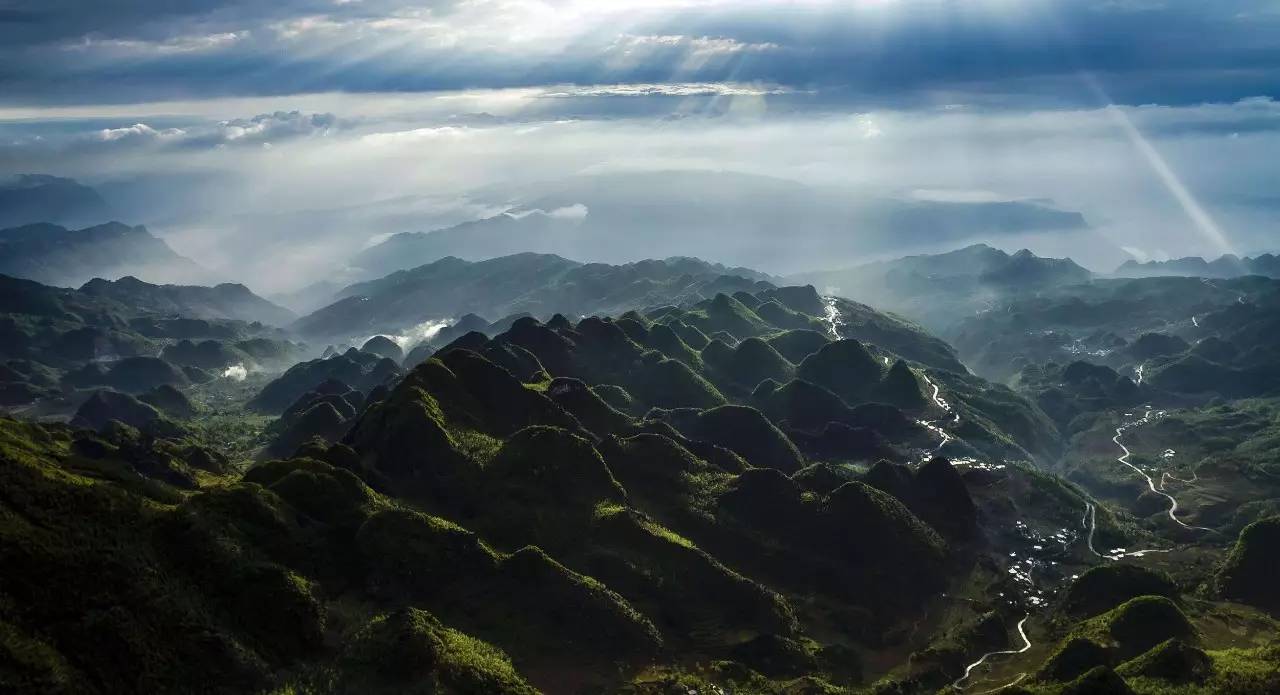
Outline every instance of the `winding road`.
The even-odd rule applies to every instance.
[[[1163,472],[1159,488],[1151,477],[1129,461],[1132,453],[1121,439],[1125,431],[1146,424],[1163,415],[1163,411],[1155,411],[1149,406],[1141,419],[1125,423],[1116,428],[1112,440],[1122,453],[1116,460],[1141,475],[1147,482],[1150,490],[1168,500],[1170,504],[1168,511],[1170,519],[1187,529],[1210,531],[1214,529],[1188,525],[1176,517],[1179,507],[1177,499],[1163,490],[1165,480],[1170,479],[1189,484],[1197,479],[1184,480]],[[1145,549],[1130,551],[1119,547],[1106,554],[1099,552],[1094,545],[1096,530],[1096,504],[1086,500],[1081,522],[1082,527],[1087,528],[1086,543],[1088,550],[1098,558],[1115,561],[1128,557],[1143,557],[1149,554],[1171,552],[1172,549]],[[999,650],[988,652],[966,667],[963,674],[951,684],[951,689],[963,692],[974,671],[993,657],[1023,654],[1034,646],[1025,631],[1025,625],[1030,616],[1029,612],[1017,625],[1018,633],[1024,643],[1020,649]],[[932,401],[946,412],[951,412],[950,405],[940,398],[938,386],[924,376],[926,384],[933,388]],[[1000,691],[1015,686],[1027,678],[1028,673],[1019,673],[1013,681],[978,694],[983,695]],[[949,436],[936,425],[922,422],[922,424],[943,435],[945,444]],[[1138,373],[1141,380],[1142,367],[1138,367]]]
[[[955,414],[951,424],[958,424],[960,420],[959,413],[953,413],[952,406],[940,396],[940,387],[936,384],[925,374],[921,373],[921,377],[927,386],[932,389],[931,399],[937,407],[941,409],[944,413]],[[940,437],[941,441],[931,453],[936,455],[953,438],[938,424],[940,420],[918,421],[920,425],[934,432]]]
[[[1021,654],[1031,649],[1032,643],[1025,633],[1025,625],[1031,615],[1027,613],[1017,625],[1017,630],[1024,643],[1022,648],[1015,650],[1001,650],[989,652],[983,655],[976,661],[967,666],[963,675],[951,684],[952,689],[963,691],[966,687],[962,684],[969,679],[973,670],[985,663],[988,659],[996,656]],[[1019,682],[1026,674],[1022,674],[1015,683]],[[1010,686],[1006,685],[996,689],[997,690]]]
[[[1087,542],[1087,548],[1097,557],[1113,561],[1117,561],[1126,557],[1143,557],[1149,554],[1172,552],[1172,549],[1143,549],[1129,552],[1125,549],[1116,549],[1108,554],[1103,554],[1097,551],[1093,543],[1096,527],[1096,508],[1094,504],[1086,501],[1086,506],[1081,525],[1088,527]]]
[[[1144,478],[1152,492],[1169,500],[1168,517],[1186,529],[1216,532],[1211,528],[1189,525],[1177,518],[1176,513],[1180,507],[1176,499],[1164,490],[1167,479],[1187,484],[1192,484],[1198,480],[1198,474],[1193,474],[1192,479],[1183,479],[1173,476],[1167,472],[1162,472],[1158,486],[1153,478],[1137,466],[1129,462],[1132,453],[1121,440],[1124,432],[1129,429],[1149,423],[1154,417],[1160,417],[1164,411],[1155,411],[1149,407],[1141,419],[1123,424],[1116,428],[1112,440],[1123,453],[1116,460],[1134,471]],[[1094,538],[1096,531],[1096,505],[1086,500],[1080,526],[1087,528],[1086,542],[1088,550],[1097,557],[1115,561],[1127,557],[1142,557],[1148,554],[1171,552],[1172,549],[1146,549],[1131,551],[1116,549],[1106,554],[1097,551],[1094,545]]]
[[[1176,498],[1164,491],[1162,486],[1158,487],[1153,478],[1140,468],[1128,461],[1132,453],[1121,440],[1124,432],[1129,429],[1149,423],[1154,416],[1158,418],[1163,415],[1163,411],[1155,411],[1148,407],[1147,411],[1142,418],[1136,421],[1123,424],[1115,429],[1115,434],[1112,440],[1124,453],[1115,460],[1133,470],[1145,479],[1151,492],[1161,496],[1168,500],[1170,504],[1167,513],[1170,519],[1184,528],[1192,530],[1214,531],[1209,528],[1189,525],[1177,518],[1176,513],[1179,508]]]

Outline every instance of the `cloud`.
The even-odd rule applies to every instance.
[[[684,50],[696,55],[726,55],[744,53],[760,53],[776,51],[782,49],[779,44],[772,42],[749,43],[726,37],[693,37],[681,35],[624,35],[619,37],[609,49],[614,51],[629,52],[654,48]]]
[[[557,219],[576,220],[581,220],[586,218],[589,212],[587,206],[579,203],[568,206],[557,208],[546,213],[549,217]]]
[[[1151,255],[1142,249],[1131,246],[1121,246],[1123,251],[1133,257],[1133,259],[1141,263],[1144,263],[1152,260]]]
[[[238,32],[223,32],[205,35],[177,36],[158,41],[150,40],[114,38],[99,38],[92,35],[85,35],[79,39],[61,44],[63,50],[81,53],[94,53],[120,56],[125,55],[133,57],[158,56],[220,50],[231,46],[250,37],[250,32],[246,30]]]
[[[579,203],[575,204],[552,209],[553,210],[529,209],[508,211],[504,214],[515,219],[520,219],[531,216],[540,216],[553,219],[579,221],[586,219],[589,212],[587,205]]]
[[[327,136],[342,125],[333,113],[306,114],[296,111],[285,112],[278,111],[271,114],[261,114],[248,119],[237,119],[222,121],[217,126],[213,136],[224,142],[233,142],[245,140],[270,140],[284,138],[319,136]]]
[[[154,142],[170,141],[182,138],[187,135],[186,131],[176,128],[158,130],[146,124],[139,123],[128,127],[102,129],[96,133],[96,139],[103,142],[139,141]]]
[[[540,98],[605,97],[641,97],[660,96],[664,97],[747,96],[757,96],[778,95],[790,93],[790,89],[776,85],[770,86],[735,83],[642,83],[638,84],[627,84],[572,86],[548,90],[540,94]]]
[[[455,126],[440,126],[420,128],[405,131],[372,133],[362,137],[360,141],[375,146],[391,146],[441,140],[454,140],[467,137],[471,132],[471,128]]]
[[[61,150],[75,149],[80,142],[92,146],[99,143],[109,143],[112,147],[135,146],[155,147],[159,146],[188,149],[250,144],[267,146],[273,141],[281,141],[309,137],[326,137],[348,126],[331,113],[306,114],[297,111],[281,112],[220,121],[209,124],[196,124],[182,128],[175,127],[159,128],[146,123],[138,123],[128,126],[101,129],[62,144]],[[60,147],[55,142],[50,146]]]

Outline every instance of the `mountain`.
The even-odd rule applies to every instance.
[[[945,253],[909,256],[893,260],[870,263],[844,269],[802,273],[788,277],[788,281],[811,283],[830,293],[855,298],[884,309],[900,313],[943,334],[959,319],[991,307],[1007,298],[1048,288],[1089,282],[1094,274],[1069,259],[1042,258],[1025,249],[1012,254],[984,244],[976,244]]]
[[[908,324],[846,301],[829,304],[811,287],[761,288],[639,314],[542,322],[526,317],[468,349],[447,349],[402,376],[389,361],[355,351],[298,366],[253,399],[283,413],[267,459],[249,467],[208,450],[220,437],[167,426],[158,413],[125,396],[99,394],[88,400],[75,428],[0,419],[0,556],[23,570],[0,573],[0,594],[10,599],[0,673],[37,692],[160,690],[476,693],[671,692],[667,675],[703,692],[836,692],[888,674],[881,657],[925,646],[906,628],[935,608],[956,575],[978,585],[1004,579],[978,525],[1002,507],[975,503],[975,491],[948,460],[936,457],[916,472],[905,465],[938,441],[918,420],[938,414],[934,402],[916,398],[906,411],[866,400],[883,382],[916,384],[957,366],[945,345]],[[1008,389],[988,386],[954,395],[966,418],[949,450],[1022,458],[1029,454],[991,419],[1012,422]],[[796,366],[764,342],[793,330],[820,333],[829,310],[844,323],[804,351],[788,340]],[[894,490],[869,472],[871,455],[902,471]],[[120,637],[120,649],[82,648],[103,628]],[[1053,508],[1044,486],[1019,473],[1018,488]],[[825,393],[824,409],[787,393],[805,390]],[[982,400],[1006,399],[1003,415]]]
[[[374,276],[452,256],[472,260],[529,251],[617,264],[652,257],[656,248],[665,253],[713,259],[777,273],[794,272],[811,266],[813,257],[848,263],[894,249],[948,246],[978,237],[1032,232],[1071,233],[1088,228],[1080,213],[1057,210],[1035,201],[968,203],[882,198],[808,186],[794,181],[729,172],[671,171],[587,176],[530,187],[516,195],[491,191],[495,204],[514,205],[507,213],[426,233],[400,233],[358,254],[350,264]]]
[[[337,292],[338,301],[298,320],[291,328],[303,336],[350,339],[381,332],[397,333],[428,321],[440,321],[471,313],[494,319],[524,313],[547,317],[555,313],[578,316],[594,313],[620,313],[632,308],[668,304],[721,291],[752,289],[769,277],[745,268],[730,268],[690,258],[642,261],[623,265],[585,264],[555,255],[524,253],[472,263],[452,256],[409,270],[395,272],[381,279],[349,286]]]
[[[1263,254],[1256,257],[1241,257],[1233,255],[1224,255],[1213,261],[1208,261],[1200,257],[1187,257],[1165,261],[1138,262],[1134,260],[1127,261],[1114,271],[1114,276],[1135,278],[1148,277],[1180,276],[1214,278],[1232,278],[1248,275],[1259,275],[1280,279],[1280,258],[1272,254]]]
[[[131,274],[158,281],[204,279],[211,273],[191,260],[176,253],[162,240],[154,236],[144,227],[111,222],[77,230],[46,223],[33,224],[0,230],[0,273],[34,280],[45,284],[61,286],[78,286],[96,277],[115,279]]]
[[[950,283],[960,279],[983,286],[1002,286],[1040,288],[1048,286],[1086,282],[1092,278],[1092,273],[1069,259],[1042,258],[1026,249],[1010,254],[985,244],[976,244],[941,254],[908,256],[894,260],[866,264],[847,269],[807,273],[800,275],[827,281],[831,284],[866,282],[867,277],[890,285],[903,292],[917,287],[926,292],[932,283]]]
[[[39,223],[49,223],[76,226],[100,224],[110,220],[113,216],[111,209],[96,190],[70,179],[44,175],[24,174],[0,181],[0,228],[11,227]]]
[[[94,278],[80,287],[80,292],[91,296],[107,298],[151,313],[179,315],[194,318],[217,319],[231,319],[277,326],[286,326],[297,318],[295,314],[258,296],[243,285],[226,283],[211,287],[179,285],[158,285],[147,283],[129,275],[115,281]]]

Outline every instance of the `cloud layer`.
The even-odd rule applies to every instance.
[[[244,0],[128,0],[90,4],[79,0],[9,0],[0,13],[0,90],[9,103],[130,102],[199,95],[233,96],[332,91],[369,92],[529,87],[563,84],[765,83],[797,90],[819,90],[831,99],[897,104],[955,98],[1075,103],[1094,99],[1076,77],[1082,70],[1096,74],[1119,103],[1229,101],[1249,96],[1274,94],[1280,69],[1279,14],[1269,0],[870,0],[726,1],[720,0],[412,0],[283,0],[267,3]]]

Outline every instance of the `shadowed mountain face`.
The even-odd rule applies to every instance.
[[[189,259],[177,254],[162,240],[155,237],[143,227],[133,227],[115,222],[77,230],[73,230],[51,224],[34,224],[0,230],[0,273],[34,280],[49,285],[76,287],[96,277],[114,279],[132,275],[155,281],[201,280],[209,277],[210,273]]]
[[[1275,278],[1280,277],[1280,258],[1272,254],[1265,254],[1255,257],[1240,257],[1232,255],[1224,255],[1213,261],[1208,261],[1200,257],[1189,257],[1164,261],[1137,262],[1132,260],[1124,263],[1113,274],[1117,276],[1137,278],[1174,276],[1216,278],[1232,278],[1248,275],[1259,275]]]
[[[113,212],[98,192],[71,179],[42,175],[19,175],[0,181],[0,229],[37,223],[46,223],[74,226],[86,226],[104,223],[113,218]]]
[[[594,313],[620,313],[632,308],[668,304],[725,292],[752,290],[767,283],[767,276],[747,269],[726,267],[689,258],[644,261],[623,265],[585,264],[552,255],[524,253],[474,263],[451,257],[369,282],[352,285],[338,292],[339,301],[298,320],[292,328],[304,336],[351,338],[381,332],[396,333],[428,321],[438,321],[472,313],[493,319],[525,313],[546,318],[557,312],[573,317]]]
[[[826,263],[854,263],[860,257],[898,249],[945,246],[983,236],[1033,232],[1072,232],[1088,228],[1082,215],[1030,202],[952,203],[868,198],[824,190],[781,179],[720,172],[688,171],[582,177],[522,190],[516,212],[426,233],[401,233],[357,255],[350,263],[374,276],[452,256],[471,260],[528,251],[556,254],[593,261],[616,263],[652,257],[656,248],[664,253],[702,257],[779,273],[813,267],[815,257]]]
[[[256,295],[243,285],[226,283],[211,287],[180,285],[155,285],[127,276],[113,282],[96,277],[81,287],[80,292],[93,296],[107,298],[151,313],[179,315],[192,318],[219,319],[231,319],[284,327],[297,318],[293,313]]]

